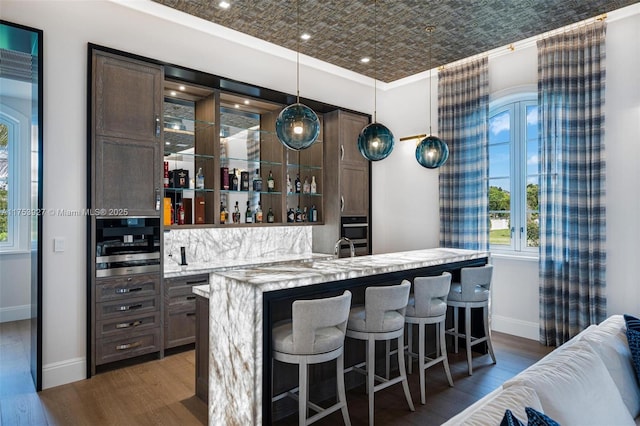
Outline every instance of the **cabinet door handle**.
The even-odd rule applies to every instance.
[[[116,294],[123,294],[133,292],[141,291],[142,289],[142,287],[137,287],[135,288],[117,288],[115,291]]]
[[[187,296],[186,299],[189,300],[195,300],[196,298],[196,296]]]
[[[126,344],[116,345],[116,350],[118,351],[130,349],[140,346],[141,346],[142,343],[139,341],[135,342]]]
[[[343,161],[344,159],[344,145],[341,145],[340,147],[341,153],[340,160]]]
[[[160,135],[161,130],[160,123],[160,119],[158,115],[156,115],[155,120],[156,129],[155,134],[156,132],[156,137],[159,137]]]
[[[344,197],[342,196],[341,195],[340,200],[341,204],[340,211],[343,212],[344,210]]]
[[[126,328],[135,327],[142,324],[142,321],[138,320],[136,321],[135,321],[127,323],[122,323],[116,324],[115,328],[118,329]]]
[[[155,210],[158,211],[160,210],[160,203],[161,205],[160,198],[160,191],[157,187],[155,191],[156,195]]]
[[[116,310],[121,311],[127,311],[141,308],[144,306],[141,304],[135,304],[133,305],[125,305],[121,306]]]

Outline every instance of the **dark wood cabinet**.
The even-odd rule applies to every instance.
[[[369,222],[370,208],[369,196],[370,178],[369,174],[370,164],[360,153],[357,146],[358,133],[370,122],[368,116],[339,110],[324,114],[324,213],[324,227],[313,228],[313,251],[324,253],[333,253],[334,245],[341,235],[341,220],[343,216],[359,216],[365,218],[365,222]],[[370,246],[366,242],[364,246],[356,247],[357,254],[369,254]]]
[[[167,349],[195,342],[196,328],[196,296],[192,290],[192,286],[208,284],[209,280],[208,274],[170,278],[164,279],[164,348]]]
[[[161,66],[138,61],[93,49],[92,54],[92,113],[93,175],[92,208],[104,209],[108,212],[126,209],[126,215],[158,215],[160,210],[162,161],[162,125],[163,103],[162,94],[164,74]]]

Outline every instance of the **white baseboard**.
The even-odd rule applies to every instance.
[[[0,323],[16,321],[23,320],[31,318],[31,305],[22,305],[18,306],[13,306],[0,308]]]
[[[501,332],[512,335],[538,341],[539,339],[539,324],[536,322],[529,322],[507,317],[496,315],[491,315],[491,329],[498,332]]]
[[[87,368],[85,356],[54,363],[43,365],[42,378],[43,389],[49,388],[73,382],[86,379]]]

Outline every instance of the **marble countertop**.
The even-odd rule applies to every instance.
[[[246,268],[261,267],[285,263],[308,262],[306,261],[335,259],[334,255],[318,253],[314,253],[306,255],[283,255],[263,257],[246,258],[231,260],[226,259],[218,262],[190,262],[185,266],[179,265],[178,263],[165,261],[164,266],[164,277],[168,278],[205,273],[218,272],[242,268]]]
[[[488,252],[459,249],[439,248],[389,253],[350,258],[330,259],[308,259],[304,261],[283,263],[242,268],[223,271],[215,271],[215,277],[257,287],[262,291],[269,291],[361,277],[427,267],[488,257]],[[194,287],[194,293],[207,298],[210,290],[208,285],[198,288]]]

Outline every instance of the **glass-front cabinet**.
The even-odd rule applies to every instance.
[[[164,94],[164,187],[163,218],[165,226],[176,227],[199,225],[240,226],[256,226],[272,224],[322,223],[323,151],[322,132],[314,145],[303,151],[292,151],[284,147],[276,137],[275,122],[277,115],[286,106],[259,99],[174,81],[166,80]]]

